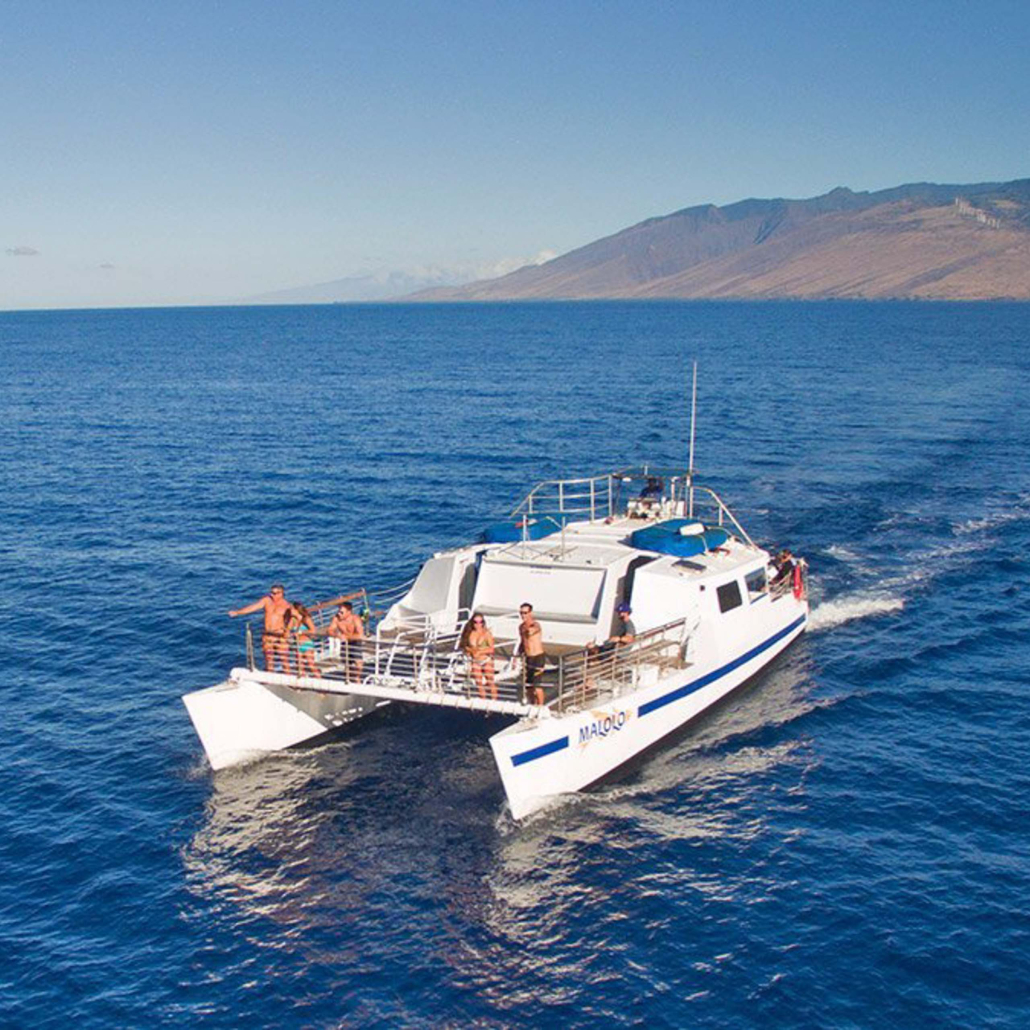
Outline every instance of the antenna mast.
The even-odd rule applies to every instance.
[[[691,420],[689,454],[689,459],[687,473],[688,499],[688,506],[687,517],[693,519],[694,499],[693,481],[694,469],[694,457],[696,414],[697,374],[697,363],[696,358],[693,363],[693,375],[691,399]]]

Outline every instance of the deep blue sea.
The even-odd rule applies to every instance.
[[[0,1026],[40,1028],[149,1027],[1025,1027],[1030,1025],[1030,565],[1030,309],[1025,304],[612,304],[355,306],[0,313],[0,680],[3,705],[0,772]],[[291,597],[310,600],[405,579],[431,551],[469,540],[543,477],[589,474],[644,461],[686,464],[689,362],[699,360],[697,465],[758,540],[808,556],[814,585],[812,630],[751,686],[620,779],[517,824],[509,818],[486,738],[504,724],[442,711],[395,711],[335,740],[212,775],[179,696],[219,681],[242,654],[241,624],[224,615],[283,579]]]

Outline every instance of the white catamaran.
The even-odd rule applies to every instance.
[[[804,560],[774,556],[754,543],[721,499],[686,473],[645,467],[579,479],[550,481],[537,485],[505,520],[490,527],[479,542],[436,554],[424,564],[415,580],[391,593],[360,590],[310,607],[317,630],[283,645],[274,670],[258,667],[248,626],[246,666],[233,669],[227,681],[183,697],[213,770],[312,739],[395,701],[480,711],[514,720],[489,739],[514,819],[523,818],[557,795],[574,792],[594,783],[694,718],[759,672],[805,630],[809,615]],[[493,693],[476,680],[460,634],[474,612],[485,617],[495,638]],[[518,653],[519,607],[528,604],[541,627],[545,664],[536,689],[526,690],[526,659]],[[352,601],[367,628],[360,642],[325,636],[330,618],[342,601]],[[598,649],[594,643],[622,633],[626,605],[632,610],[633,641]]]

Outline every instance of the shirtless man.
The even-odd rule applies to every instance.
[[[230,617],[236,617],[253,613],[263,610],[264,618],[262,645],[266,670],[275,672],[276,658],[282,665],[283,671],[289,673],[286,627],[287,617],[292,609],[285,597],[284,587],[280,584],[274,584],[268,594],[252,604],[227,612]]]
[[[342,640],[342,651],[348,682],[360,682],[363,668],[361,642],[364,637],[364,626],[360,617],[354,613],[351,602],[343,601],[327,629],[327,636]]]
[[[533,615],[533,605],[525,601],[519,608],[520,619],[519,632],[520,638],[519,651],[523,656],[523,666],[526,702],[543,706],[545,702],[544,688],[538,682],[544,671],[545,661],[542,639],[542,628]]]

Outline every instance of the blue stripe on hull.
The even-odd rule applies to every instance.
[[[637,714],[641,717],[679,700],[699,690],[733,671],[773,646],[804,623],[807,617],[803,615],[795,621],[760,644],[718,669],[640,706]]]
[[[561,750],[566,749],[569,745],[569,737],[567,736],[557,739],[548,743],[515,755],[511,759],[513,766],[518,766]]]
[[[804,623],[807,617],[803,615],[798,619],[763,642],[727,664],[700,678],[640,706],[638,710],[638,716],[643,716],[681,699],[728,674],[767,650]],[[566,736],[517,754],[511,757],[512,765],[516,767],[565,749],[569,747],[569,737]]]

